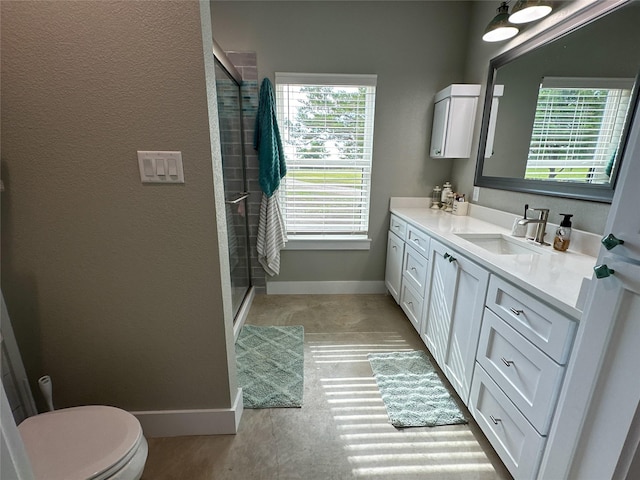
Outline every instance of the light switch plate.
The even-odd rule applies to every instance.
[[[478,202],[480,191],[480,187],[475,187],[473,188],[472,201],[476,202],[477,200]]]
[[[140,175],[142,183],[152,183],[169,184],[184,183],[184,176],[181,152],[177,151],[137,151]]]

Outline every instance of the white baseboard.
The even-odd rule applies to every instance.
[[[141,422],[145,438],[202,435],[229,434],[237,433],[243,411],[243,404],[242,389],[238,388],[232,408],[225,409],[166,410],[130,412]]]
[[[266,286],[267,294],[382,294],[387,292],[384,281],[329,281],[277,282],[267,282]]]

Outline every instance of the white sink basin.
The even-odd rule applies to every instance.
[[[529,255],[533,254],[538,255],[548,253],[537,247],[515,239],[507,235],[488,233],[476,233],[462,234],[455,234],[465,240],[494,254],[501,255]]]

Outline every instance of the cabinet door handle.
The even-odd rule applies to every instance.
[[[501,422],[501,420],[500,418],[496,418],[492,415],[490,415],[490,418],[492,422],[496,425],[500,422]]]
[[[503,357],[501,357],[501,361],[508,367],[510,367],[513,363],[514,365],[514,361],[508,360],[507,360]]]
[[[514,308],[516,307],[511,307],[510,310],[514,315],[518,316],[523,313],[524,313],[524,310],[518,309]]]
[[[615,270],[611,269],[605,264],[594,266],[593,269],[597,278],[600,279],[606,278],[615,273]]]
[[[451,255],[448,252],[443,255],[444,259],[446,259],[451,263],[457,260],[456,259],[456,258]]]
[[[610,250],[614,248],[619,245],[625,244],[624,240],[619,239],[615,237],[611,232],[610,234],[602,238],[601,242],[604,247],[608,250]]]

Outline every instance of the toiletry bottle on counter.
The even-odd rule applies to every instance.
[[[572,214],[559,214],[565,216],[560,225],[556,231],[556,232],[553,244],[553,249],[560,251],[566,251],[568,248],[570,243],[571,231],[572,224],[571,221]]]
[[[449,196],[449,195],[453,193],[452,187],[450,182],[446,181],[442,188],[441,195],[441,209],[444,210],[447,208],[447,203]]]

